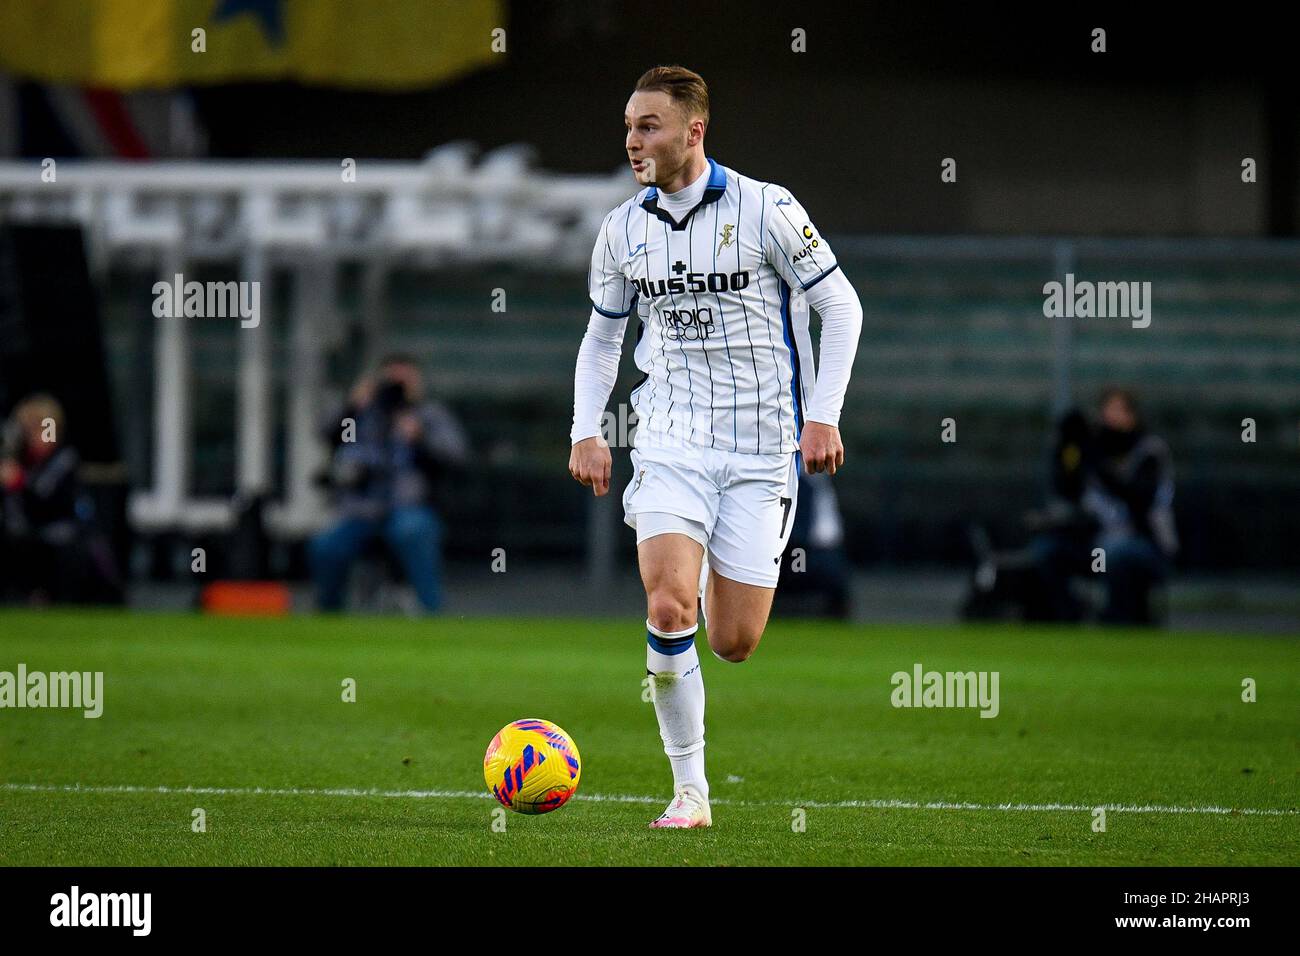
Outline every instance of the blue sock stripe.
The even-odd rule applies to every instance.
[[[647,641],[650,647],[658,653],[671,656],[683,653],[694,645],[695,633],[679,638],[670,639],[660,637],[647,629]]]

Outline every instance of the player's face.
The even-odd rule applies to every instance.
[[[670,181],[688,162],[690,128],[681,110],[668,94],[661,91],[638,91],[629,99],[625,113],[625,125],[627,132],[625,147],[636,178],[643,185],[653,185]]]

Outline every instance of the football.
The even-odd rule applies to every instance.
[[[544,719],[527,718],[510,722],[494,736],[487,749],[484,759],[485,780],[494,797],[505,807],[524,814],[548,813],[564,805],[578,789],[581,771],[580,755],[571,737],[559,726]]]

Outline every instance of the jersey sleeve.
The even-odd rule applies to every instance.
[[[589,273],[589,296],[593,306],[598,313],[610,319],[627,318],[635,290],[621,270],[623,240],[621,232],[615,229],[613,221],[616,213],[612,212],[604,220],[594,245]]]
[[[802,205],[783,187],[771,184],[763,188],[764,210],[763,218],[764,230],[763,242],[767,260],[784,280],[794,289],[808,290],[838,268],[837,260],[828,243],[816,228]]]

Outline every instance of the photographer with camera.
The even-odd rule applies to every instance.
[[[1099,619],[1110,624],[1155,624],[1149,601],[1151,587],[1167,579],[1178,544],[1172,507],[1174,489],[1171,456],[1166,442],[1146,429],[1133,394],[1125,388],[1109,387],[1101,394],[1098,423],[1094,429],[1077,410],[1065,415],[1060,425],[1052,462],[1054,501],[1038,518],[1040,530],[1030,547],[1041,589],[1033,617],[1057,620],[1078,620],[1083,610],[1068,588],[1071,575],[1092,572],[1094,548],[1104,551],[1107,601]]]
[[[309,558],[321,610],[341,609],[349,569],[372,541],[380,538],[398,558],[425,611],[435,611],[442,605],[442,522],[434,507],[434,494],[439,477],[465,462],[469,450],[463,430],[451,411],[442,404],[422,399],[421,375],[413,357],[393,353],[382,360],[375,377],[364,377],[354,385],[344,408],[325,425],[322,434],[334,447],[329,481],[338,494],[339,521],[309,542]]]

